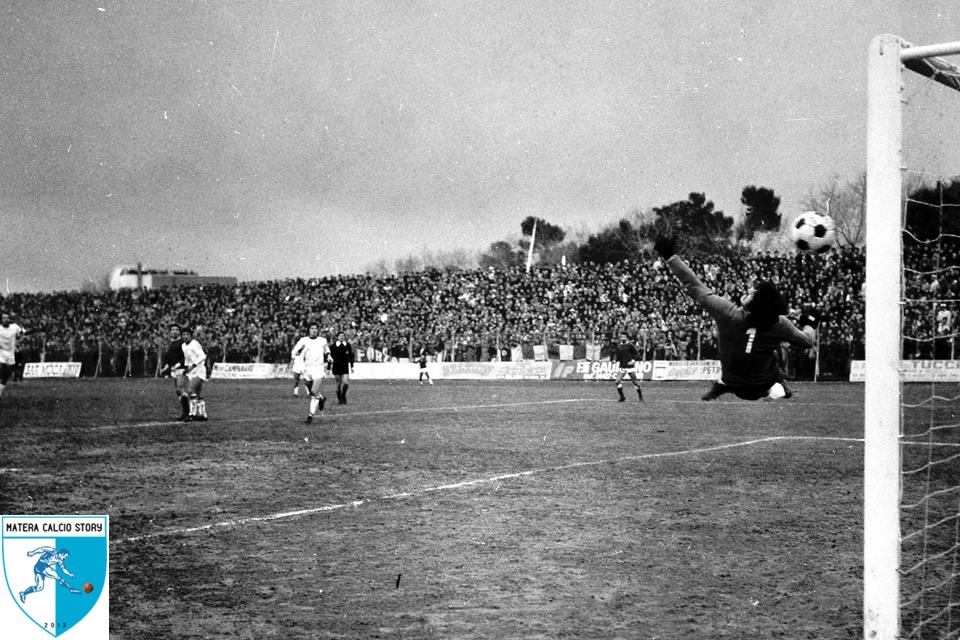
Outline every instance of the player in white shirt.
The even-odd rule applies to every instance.
[[[5,387],[16,366],[16,341],[18,337],[24,333],[24,329],[19,325],[11,321],[10,313],[4,312],[0,316],[0,394],[1,396]]]
[[[205,402],[201,394],[203,383],[207,379],[206,364],[206,354],[201,345],[194,339],[192,330],[187,327],[181,330],[183,342],[182,348],[184,359],[184,372],[187,378],[187,382],[189,401],[189,410],[188,421],[207,421]]]
[[[309,413],[305,422],[311,423],[318,410],[322,412],[325,402],[325,398],[320,390],[320,385],[326,369],[329,365],[331,359],[329,345],[326,338],[319,336],[319,324],[311,323],[308,329],[308,335],[299,339],[292,351],[293,358],[303,355],[304,369],[302,376],[310,397]]]

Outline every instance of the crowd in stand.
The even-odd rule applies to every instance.
[[[194,286],[156,289],[9,295],[2,303],[29,332],[21,341],[28,360],[59,360],[79,353],[129,351],[160,352],[168,324],[176,322],[193,326],[212,359],[233,362],[287,362],[292,346],[311,320],[317,320],[327,336],[343,330],[366,359],[409,357],[423,347],[445,359],[480,360],[508,357],[511,347],[544,344],[553,349],[559,344],[606,343],[625,330],[650,357],[686,359],[709,358],[716,356],[715,324],[687,297],[664,266],[652,260],[606,265],[584,264],[505,270],[431,270],[388,276],[357,275],[242,283],[236,286]],[[688,258],[690,265],[714,291],[737,300],[755,278],[777,281],[795,313],[814,305],[828,318],[821,329],[821,344],[833,346],[824,352],[841,359],[862,358],[864,331],[864,250],[845,246],[822,256],[730,253],[705,259]],[[908,281],[908,289],[933,298],[947,291],[955,299],[960,291],[960,280],[936,281],[943,271],[919,269]],[[926,323],[931,314],[921,311],[909,322]]]

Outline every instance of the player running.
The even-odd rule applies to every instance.
[[[622,381],[625,376],[629,377],[636,390],[638,397],[638,402],[643,402],[643,396],[641,388],[636,375],[636,362],[641,359],[641,355],[635,345],[629,341],[626,333],[619,333],[619,341],[611,355],[611,361],[617,362],[619,366],[615,381],[616,387],[619,397],[618,401],[623,403],[626,399],[623,390],[623,386]]]
[[[776,355],[781,343],[785,341],[807,348],[814,347],[815,321],[799,330],[785,315],[788,305],[773,282],[761,281],[744,297],[738,305],[714,293],[698,278],[675,252],[674,238],[660,237],[655,241],[654,248],[683,285],[688,295],[700,304],[717,321],[719,358],[721,365],[721,377],[701,398],[706,401],[713,400],[728,392],[748,400],[789,398],[793,393],[785,386]]]
[[[54,579],[61,585],[67,588],[70,593],[81,594],[80,590],[73,587],[64,580],[57,572],[58,567],[67,577],[76,577],[65,568],[64,561],[69,555],[69,551],[65,549],[58,550],[54,547],[44,546],[27,552],[28,557],[40,556],[34,566],[34,584],[18,594],[22,603],[26,602],[27,595],[36,592],[41,592],[44,588],[46,578]]]
[[[308,336],[301,337],[294,347],[292,354],[294,358],[302,354],[304,359],[304,371],[302,375],[310,398],[309,411],[306,421],[307,425],[312,422],[318,411],[324,411],[325,399],[319,388],[326,368],[330,360],[330,350],[326,338],[319,336],[319,324],[311,323],[308,328]]]
[[[24,333],[24,329],[19,325],[11,321],[11,315],[7,312],[3,312],[0,316],[0,395],[2,395],[4,389],[16,367],[16,341],[18,337]]]
[[[338,404],[344,405],[347,404],[347,391],[349,387],[350,375],[352,373],[355,359],[352,345],[347,341],[342,331],[337,334],[337,339],[335,343],[329,347],[332,361],[332,372],[336,380]]]

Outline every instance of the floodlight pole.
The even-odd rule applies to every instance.
[[[864,640],[896,640],[899,634],[900,474],[899,432],[900,424],[900,386],[899,369],[901,334],[901,270],[899,261],[902,254],[901,221],[902,182],[901,169],[902,136],[901,97],[901,40],[892,34],[875,37],[870,45],[868,62],[866,285],[865,391],[864,508]],[[896,269],[890,268],[890,260],[897,260]]]

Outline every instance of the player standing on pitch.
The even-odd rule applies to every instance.
[[[204,400],[202,394],[203,382],[207,379],[206,364],[206,354],[199,342],[193,338],[193,331],[189,328],[182,328],[183,343],[182,348],[183,354],[184,372],[187,379],[187,389],[189,396],[189,415],[186,421],[204,421],[208,419]]]
[[[353,347],[346,339],[344,334],[341,330],[337,335],[337,339],[335,343],[329,347],[332,361],[332,372],[336,380],[338,404],[344,405],[347,404],[347,391],[349,387],[350,375],[352,373],[355,359]]]
[[[180,325],[172,324],[169,329],[170,335],[170,341],[164,356],[164,364],[159,373],[162,377],[168,373],[173,378],[177,397],[181,407],[181,413],[177,421],[187,421],[189,414],[189,397],[187,389],[187,378],[184,372],[184,356],[182,347],[183,343]]]
[[[428,353],[426,348],[424,345],[420,350],[418,355],[419,373],[419,384],[422,385],[425,377],[430,385],[433,385],[433,381],[429,373],[427,365],[428,361]]]
[[[320,387],[324,372],[330,360],[330,350],[326,338],[319,336],[319,325],[314,322],[308,326],[308,336],[301,337],[292,351],[294,358],[302,354],[304,359],[304,371],[301,377],[305,382],[310,398],[309,412],[305,423],[311,423],[318,410],[322,412],[325,404],[325,398],[321,392]]]
[[[643,396],[641,388],[636,375],[636,362],[641,359],[641,355],[636,347],[633,343],[628,341],[628,337],[626,333],[621,332],[619,335],[619,341],[611,355],[611,360],[618,362],[619,368],[616,377],[616,387],[619,397],[619,402],[623,402],[626,400],[623,390],[622,380],[625,376],[629,376],[637,392],[638,398],[638,402],[643,402]]]
[[[660,237],[654,242],[654,248],[683,285],[688,295],[700,304],[716,321],[718,329],[718,346],[722,377],[702,396],[702,400],[713,400],[726,393],[733,393],[738,397],[746,400],[789,398],[793,393],[785,386],[776,355],[781,343],[785,341],[807,348],[813,347],[816,321],[812,316],[806,316],[809,323],[800,330],[784,315],[787,311],[787,303],[773,282],[760,280],[738,305],[714,293],[698,278],[675,252],[674,238]]]
[[[4,389],[15,369],[16,365],[16,341],[18,337],[24,333],[24,329],[19,325],[11,321],[11,315],[7,312],[3,312],[0,316],[0,395],[2,395]]]

